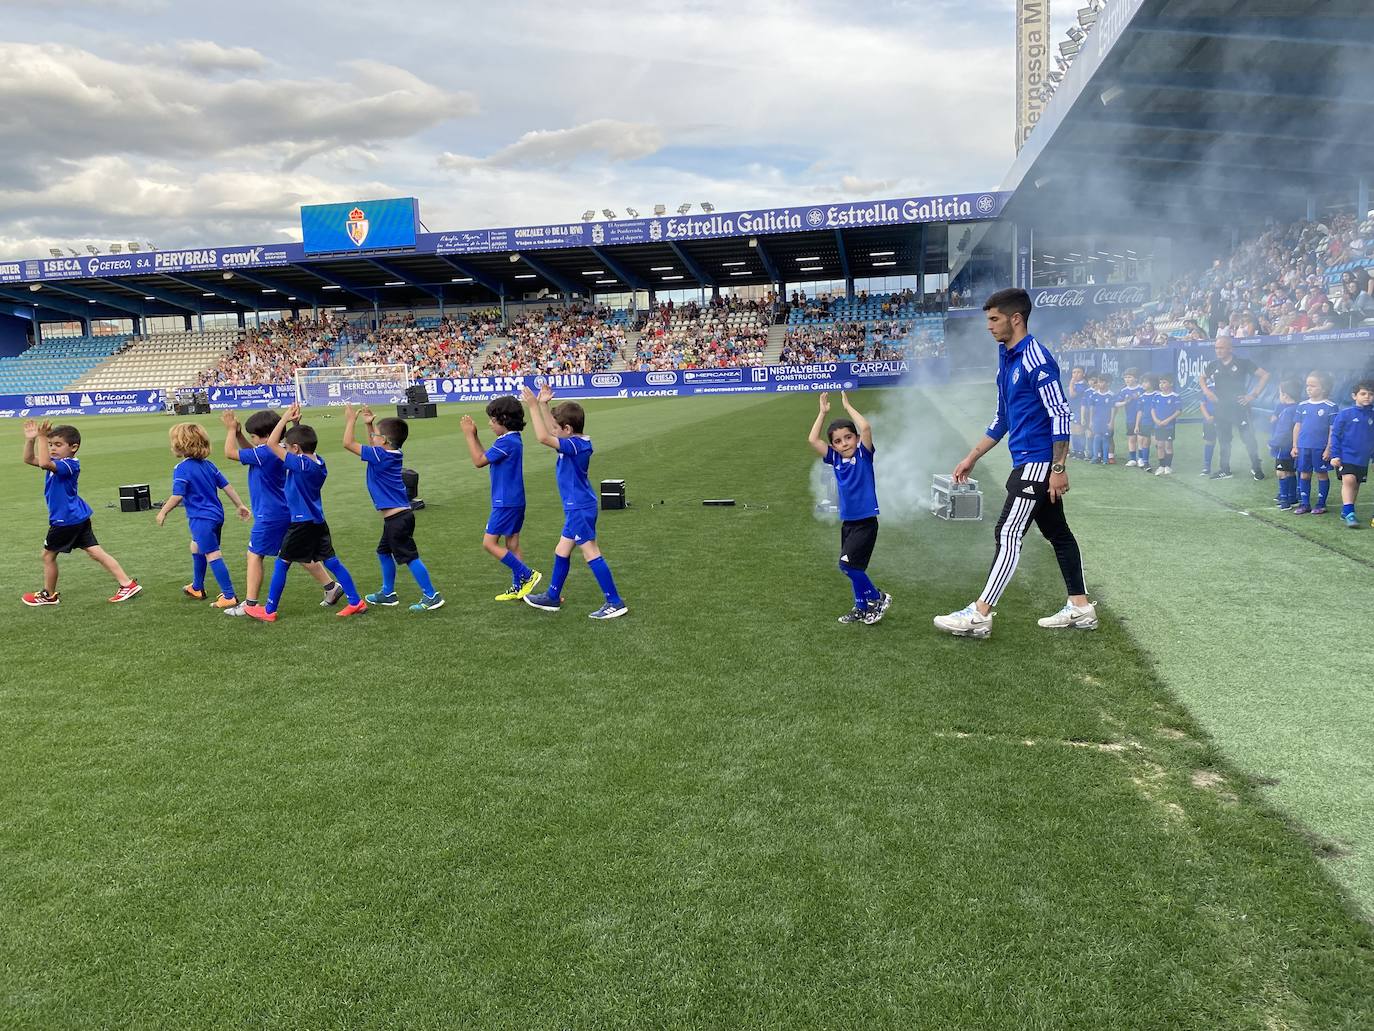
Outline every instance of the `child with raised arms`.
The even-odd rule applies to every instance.
[[[74,426],[51,424],[30,419],[25,421],[23,462],[44,471],[44,495],[49,517],[49,525],[42,552],[44,586],[40,591],[23,594],[20,600],[29,607],[59,605],[57,556],[81,549],[115,578],[119,588],[107,601],[114,603],[126,601],[142,591],[137,581],[128,577],[117,561],[98,544],[91,525],[92,510],[78,492],[80,461],[76,456],[81,444],[81,435]]]
[[[1342,518],[1347,527],[1356,529],[1359,525],[1354,511],[1360,485],[1367,479],[1369,461],[1374,457],[1374,381],[1362,380],[1356,384],[1352,394],[1353,405],[1340,411],[1332,422],[1329,447],[1331,463],[1339,475],[1342,488]]]
[[[610,570],[597,544],[598,500],[590,485],[589,465],[593,449],[591,440],[585,434],[585,410],[576,402],[564,402],[550,410],[553,391],[545,384],[536,397],[527,387],[522,389],[522,397],[530,412],[531,424],[540,443],[556,451],[556,480],[564,511],[565,525],[556,547],[549,589],[543,593],[525,595],[525,604],[546,611],[558,611],[562,603],[561,593],[570,569],[570,557],[574,546],[580,549],[605,597],[605,605],[590,614],[590,618],[601,620],[616,618],[627,613],[628,608],[619,594]]]
[[[401,473],[403,462],[402,448],[408,437],[408,422],[395,416],[376,420],[370,406],[356,409],[349,403],[345,408],[345,425],[342,443],[346,450],[358,456],[366,465],[366,484],[373,504],[383,520],[383,531],[377,550],[382,582],[379,592],[365,596],[366,603],[390,607],[400,604],[395,585],[398,562],[407,568],[422,592],[420,600],[408,608],[415,613],[437,610],[446,603],[435,588],[414,539],[415,518]],[[362,415],[369,444],[359,444],[356,439],[356,421]]]
[[[870,423],[850,404],[846,393],[841,393],[842,404],[849,418],[832,420],[825,429],[825,438],[821,436],[822,425],[830,409],[829,394],[824,392],[819,395],[819,410],[808,436],[808,444],[831,466],[837,481],[841,523],[839,570],[850,580],[854,599],[854,609],[838,618],[838,622],[874,624],[882,620],[893,599],[874,585],[866,571],[876,543],[879,511],[874,474],[874,448]]]
[[[523,476],[523,443],[521,432],[525,425],[524,408],[515,396],[493,398],[486,407],[490,428],[496,435],[490,448],[482,449],[475,421],[468,415],[463,416],[460,423],[473,464],[477,468],[489,468],[491,507],[482,542],[484,549],[510,570],[511,588],[495,597],[496,601],[511,601],[527,597],[542,579],[542,574],[524,564],[519,544],[525,513],[525,490]]]
[[[334,552],[329,527],[324,517],[321,494],[328,474],[325,462],[317,456],[318,436],[313,428],[300,422],[300,404],[295,404],[281,417],[265,443],[286,468],[285,493],[292,523],[285,536],[274,568],[266,605],[245,606],[245,614],[263,622],[274,622],[292,563],[321,562],[344,589],[348,604],[337,613],[337,617],[350,617],[366,611],[368,605],[359,595],[350,573]],[[295,423],[288,432],[287,425]]]
[[[193,581],[182,588],[184,595],[202,601],[206,596],[204,585],[207,568],[212,572],[221,591],[213,604],[216,609],[232,609],[239,604],[227,565],[223,560],[220,542],[225,513],[218,495],[221,489],[234,505],[240,518],[246,522],[252,514],[221,472],[208,458],[210,447],[208,434],[199,424],[186,422],[174,425],[169,432],[172,453],[182,459],[173,470],[172,491],[156,515],[157,526],[163,526],[168,513],[184,503],[191,539],[190,546],[193,562]]]
[[[285,492],[286,467],[265,442],[280,419],[278,412],[269,409],[255,412],[242,425],[232,409],[221,413],[221,421],[226,428],[225,457],[243,465],[248,469],[249,500],[254,516],[247,552],[246,589],[244,601],[223,611],[230,616],[245,616],[245,606],[257,606],[264,577],[264,559],[277,555],[291,523]],[[304,566],[325,590],[321,607],[332,607],[343,595],[343,588],[329,576],[320,563],[309,563]]]

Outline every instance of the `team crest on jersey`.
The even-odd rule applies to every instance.
[[[369,232],[369,222],[361,208],[355,207],[349,213],[345,225],[346,233],[357,248],[362,246]]]
[[[1019,366],[1014,369],[1012,377],[1012,384],[1019,382],[1021,371],[1021,367]]]

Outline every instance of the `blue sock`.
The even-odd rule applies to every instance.
[[[1354,515],[1355,509],[1355,505],[1351,504],[1342,504],[1342,516],[1345,517]]]
[[[548,593],[551,599],[557,600],[560,596],[570,569],[570,558],[555,554]]]
[[[1298,497],[1299,491],[1299,482],[1297,476],[1290,476],[1286,479],[1287,489],[1287,499],[1290,505],[1297,504],[1299,499]]]
[[[1149,466],[1150,447],[1147,445],[1140,449],[1141,461],[1145,466]]]
[[[502,564],[508,567],[512,571],[513,583],[517,586],[530,575],[531,571],[513,552],[508,550],[500,560]]]
[[[1318,496],[1317,507],[1325,507],[1328,498],[1330,483],[1329,479],[1318,481]]]
[[[378,553],[378,557],[382,578],[380,593],[386,595],[394,593],[397,568],[393,557],[389,554]]]
[[[1300,505],[1308,508],[1310,500],[1310,479],[1306,478],[1299,478],[1298,492]]]
[[[207,561],[202,553],[197,552],[192,555],[193,561],[193,573],[192,588],[198,591],[203,591],[205,583],[207,568]]]
[[[268,596],[265,608],[268,613],[272,613],[276,611],[283,593],[291,563],[278,559],[274,565]]]
[[[227,598],[236,598],[235,592],[230,573],[222,557],[209,562],[209,568],[213,573],[222,594]]]
[[[350,605],[357,605],[360,600],[355,584],[348,570],[338,558],[334,556],[324,562],[324,566],[344,589]]]
[[[619,595],[611,572],[603,556],[599,556],[588,563],[588,567],[594,575],[603,593],[608,604],[618,607],[623,606],[623,601]]]
[[[427,568],[421,559],[417,558],[408,563],[407,568],[421,589],[425,597],[431,597],[436,593]]]
[[[879,593],[875,586],[864,570],[859,570],[841,562],[840,569],[850,580],[855,599],[856,607],[862,607],[868,602],[879,597]]]
[[[1204,448],[1204,453],[1203,466],[1204,470],[1210,473],[1215,449],[1215,443],[1205,443]]]

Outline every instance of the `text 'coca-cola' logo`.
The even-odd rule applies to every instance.
[[[1113,286],[1093,288],[1073,288],[1058,290],[1045,290],[1034,294],[1033,305],[1038,308],[1074,308],[1088,304],[1106,306],[1132,306],[1145,303],[1149,298],[1149,287],[1142,285],[1128,286]]]

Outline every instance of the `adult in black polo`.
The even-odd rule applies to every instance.
[[[1216,359],[1205,366],[1200,383],[1201,391],[1213,403],[1215,425],[1220,451],[1219,469],[1211,477],[1225,479],[1232,477],[1230,462],[1233,428],[1248,453],[1254,480],[1264,480],[1253,425],[1252,404],[1262,391],[1270,376],[1269,372],[1248,359],[1235,357],[1231,336],[1221,334],[1215,341]]]

